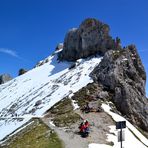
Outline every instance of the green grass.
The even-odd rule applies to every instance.
[[[66,113],[55,117],[53,121],[56,126],[61,127],[69,126],[70,125],[77,122],[79,119],[80,121],[80,116],[77,114],[73,112],[68,112],[70,113]]]
[[[56,133],[47,126],[41,121],[38,119],[34,119],[35,122],[24,129],[15,135],[7,142],[8,144],[9,145],[2,147],[5,148],[63,148],[63,146],[62,142],[58,137]]]
[[[79,119],[80,121],[80,116],[73,111],[73,108],[71,100],[72,99],[66,98],[64,99],[63,100],[59,102],[50,109],[49,111],[52,115],[53,117],[54,115],[53,121],[56,126],[61,127],[69,126],[74,123],[78,121]]]
[[[73,107],[70,99],[68,98],[66,98],[56,104],[49,110],[52,114],[59,115],[60,115],[73,111]]]
[[[72,99],[76,101],[80,107],[84,107],[82,106],[86,105],[87,102],[89,102],[93,101],[93,97],[92,97],[95,93],[97,90],[97,86],[94,84],[88,84],[87,86],[81,89],[77,92],[76,92],[72,98]]]

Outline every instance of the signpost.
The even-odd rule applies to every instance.
[[[116,122],[116,129],[120,129],[120,131],[118,133],[118,142],[121,142],[121,148],[122,148],[122,141],[125,141],[125,133],[121,130],[124,128],[126,128],[126,121],[118,121],[120,122]]]
[[[121,133],[121,131],[118,131],[118,142],[125,141],[125,131],[122,130],[122,133]],[[122,136],[122,139],[121,139]],[[122,135],[121,134],[122,134]]]

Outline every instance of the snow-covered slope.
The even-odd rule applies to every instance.
[[[110,106],[106,104],[102,104],[102,107],[106,113],[107,113],[112,117],[114,121],[118,122],[119,121],[126,121],[126,124],[127,128],[123,129],[123,131],[125,134],[125,141],[123,141],[123,147],[126,148],[147,148],[148,146],[148,139],[145,138],[133,125],[124,118],[121,116],[117,114],[112,112]],[[111,125],[113,126],[110,126],[110,133],[112,133],[113,134],[108,134],[108,139],[106,140],[111,141],[115,144],[113,146],[109,146],[104,144],[94,144],[96,143],[89,144],[89,148],[119,148],[120,146],[120,142],[117,141],[118,134],[119,133],[117,132],[121,130],[117,130],[116,129],[115,125]]]
[[[53,55],[40,62],[35,68],[20,76],[2,85],[0,85],[0,143],[4,141],[1,140],[10,134],[12,135],[15,130],[19,128],[24,128],[26,123],[33,117],[40,117],[50,108],[56,103],[64,98],[64,97],[69,96],[71,97],[72,95],[83,87],[85,87],[88,83],[92,83],[94,81],[88,76],[93,70],[101,61],[102,57],[91,57],[87,59],[79,59],[75,64],[71,62],[58,62],[57,57],[57,53],[60,51],[56,51]],[[127,138],[125,143],[124,141],[124,146],[128,148],[134,147],[139,148],[146,148],[146,145],[148,145],[148,140],[133,126],[127,121],[126,137],[130,139],[128,142]],[[114,126],[110,126],[110,133],[114,134],[108,134],[108,141],[114,142],[113,148],[119,147],[119,143],[117,141],[117,132]],[[110,111],[110,107],[104,104],[103,103],[102,107],[115,121],[126,120],[118,115]],[[102,148],[113,147],[103,144],[97,144],[93,143],[89,144],[89,148],[98,148],[96,147]],[[74,110],[78,108],[77,104],[72,100],[74,106]],[[131,139],[133,141],[131,144]]]
[[[71,95],[89,83],[94,81],[88,76],[92,71],[96,65],[98,65],[102,58],[100,57],[94,57],[84,60],[85,59],[80,59],[76,62],[76,66],[72,68],[73,63],[67,62],[57,62],[57,52],[43,61],[44,64],[29,71],[25,74],[18,77],[0,86],[0,118],[1,116],[0,125],[0,131],[5,131],[0,133],[0,140],[20,126],[26,122],[31,118],[30,115],[35,116],[42,116],[44,112],[45,112],[56,103],[65,97]],[[12,118],[24,117],[20,121],[16,120]],[[27,114],[29,117],[26,118]]]

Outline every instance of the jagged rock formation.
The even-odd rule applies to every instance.
[[[4,74],[0,75],[0,84],[3,84],[10,80],[12,80],[12,77],[8,74]]]
[[[98,54],[104,55],[105,52],[109,50],[114,49],[116,48],[116,44],[115,42],[109,34],[109,30],[110,30],[108,25],[101,22],[95,19],[89,18],[85,20],[84,20],[77,30],[76,28],[70,30],[65,36],[64,45],[63,51],[59,54],[59,59],[61,60],[74,61],[80,58],[85,58],[92,55],[96,54],[100,53]]]
[[[109,26],[95,19],[85,19],[82,23],[78,29],[73,29],[68,32],[65,38],[63,51],[59,55],[59,59],[61,60],[74,61],[80,58],[85,58],[92,55],[99,54],[104,55],[102,62],[94,70],[91,75],[94,80],[102,89],[98,90],[97,97],[101,99],[105,96],[104,99],[108,98],[110,101],[110,97],[115,104],[118,110],[124,115],[133,123],[138,126],[142,128],[143,130],[148,131],[148,101],[145,96],[145,92],[146,74],[140,58],[134,45],[131,45],[123,49],[120,44],[120,39],[117,37],[115,41],[109,35]],[[113,94],[109,97],[108,94]]]
[[[145,92],[146,74],[136,48],[133,44],[124,49],[120,50],[111,50],[105,53],[104,57],[99,66],[98,65],[92,73],[92,76],[97,83],[103,85],[108,91],[113,93],[112,101],[114,102],[118,110],[124,115],[126,115],[131,122],[138,126],[142,128],[143,130],[148,131],[148,109],[147,111],[148,105],[148,101],[145,96]]]

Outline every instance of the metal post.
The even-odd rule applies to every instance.
[[[122,141],[126,140],[125,139],[124,135],[123,134],[122,136],[122,131],[123,133],[124,134],[124,130],[123,132],[122,130],[123,127],[123,129],[126,128],[126,121],[118,121],[120,122],[116,122],[116,129],[120,129],[120,131],[118,131],[118,142],[121,142],[121,148],[123,148],[122,145]]]
[[[121,148],[122,148],[122,127],[121,129],[120,137],[121,143]]]

